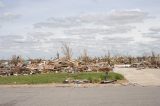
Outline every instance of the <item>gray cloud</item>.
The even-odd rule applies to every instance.
[[[121,34],[126,33],[130,31],[136,27],[129,26],[125,26],[121,25],[123,26],[117,26],[106,28],[101,27],[100,29],[100,27],[96,28],[80,28],[68,29],[64,30],[64,33],[68,35],[76,36],[76,35],[86,38],[95,38],[95,37],[100,35],[109,36],[113,34]]]
[[[160,33],[160,27],[152,27],[154,28],[150,28],[150,30],[151,32]]]
[[[128,44],[133,41],[135,40],[131,37],[106,37],[103,39],[105,43],[110,44],[117,44],[115,45],[120,44]]]
[[[0,38],[0,50],[3,51],[12,51],[20,49],[21,45],[18,43],[21,42],[23,39],[23,37],[18,35],[2,35],[4,36],[0,36],[1,40]]]
[[[42,22],[34,24],[35,28],[48,27],[49,27],[53,28],[51,27],[55,28],[54,27],[58,28],[56,27],[60,28],[58,27],[64,28],[69,27],[73,27],[81,25],[81,22],[78,17],[67,17],[63,18],[50,18],[48,22]]]
[[[13,20],[20,18],[21,15],[9,12],[5,12],[7,13],[0,14],[0,22],[12,21]]]
[[[140,42],[138,43],[138,47],[141,48],[145,49],[144,50],[144,51],[149,52],[153,51],[159,53],[160,51],[160,45],[159,47],[160,43],[160,27],[153,27],[149,29],[149,32],[143,33],[143,37],[146,38],[148,38],[152,40],[152,41],[146,43]]]
[[[1,37],[0,41],[5,41],[3,42],[8,41],[15,41],[19,39],[22,39],[23,37],[19,35],[4,35],[0,36]]]
[[[120,11],[116,10],[113,11],[109,12],[111,13],[95,14],[90,14],[82,16],[81,15],[81,19],[83,22],[87,22],[91,23],[93,22],[95,24],[109,25],[113,26],[111,25],[119,25],[126,24],[137,23],[145,21],[143,20],[149,18],[148,15],[149,14],[140,10],[124,10]]]
[[[92,24],[93,25],[99,25],[110,26],[126,24],[138,23],[142,22],[146,19],[149,18],[148,13],[144,12],[140,10],[123,10],[121,11],[115,10],[108,13],[104,13],[84,14],[79,16],[71,17],[55,18],[51,18],[46,22],[42,22],[34,24],[35,28],[47,27],[51,28],[55,28],[59,27],[61,28],[72,27],[83,26]]]
[[[57,29],[55,28],[61,29],[60,32],[67,37],[65,38],[60,38],[56,33],[54,34],[46,40],[44,41],[43,39],[43,43],[47,41],[50,45],[60,45],[59,42],[69,42],[77,48],[88,48],[90,51],[95,52],[94,50],[97,50],[98,47],[101,50],[114,48],[115,50],[124,51],[130,43],[134,41],[135,40],[131,37],[121,37],[120,33],[121,34],[124,34],[129,32],[136,28],[137,27],[132,26],[133,23],[140,23],[144,21],[145,19],[149,18],[148,13],[138,10],[125,10],[121,11],[112,11],[108,13],[94,14],[88,14],[72,17],[55,18],[51,18],[45,22],[42,22],[34,24],[34,27],[39,28],[54,28],[55,31]],[[112,37],[113,34],[117,34],[120,36],[118,37]],[[97,39],[100,37],[101,35],[101,39]],[[45,40],[46,38],[41,37]],[[55,38],[52,36],[56,36]],[[130,47],[128,46],[128,48],[132,48]]]
[[[150,28],[149,31],[149,32],[143,34],[144,37],[147,37],[153,39],[153,38],[159,41],[160,41],[160,27],[152,27],[154,28]]]
[[[106,45],[114,46],[116,48],[120,48],[124,46],[125,43],[126,44],[130,42],[134,41],[134,39],[129,37],[129,38],[118,37],[113,38],[112,35],[117,33],[120,37],[120,34],[124,34],[129,32],[136,28],[137,27],[132,26],[133,23],[140,23],[149,18],[148,13],[144,12],[140,10],[127,10],[117,11],[115,10],[107,13],[93,14],[85,14],[78,16],[71,17],[55,18],[51,18],[46,21],[47,22],[42,22],[34,24],[35,29],[36,28],[54,28],[55,31],[58,28],[62,34],[66,36],[66,38],[60,38],[60,36],[53,31],[51,35],[47,39],[42,37],[42,41],[43,43],[47,41],[48,43],[51,42],[60,42],[64,41],[66,42],[70,42],[79,47],[87,47],[85,46],[92,48],[92,47],[96,47],[100,48],[101,47],[105,48]],[[101,36],[101,40],[100,41],[99,36]],[[41,35],[44,36],[44,33]],[[120,44],[123,45],[123,46],[120,46]],[[36,39],[39,37],[35,38]]]
[[[0,43],[0,49],[1,49],[5,50],[6,48],[10,50],[17,51],[21,50],[21,51],[25,52],[36,53],[34,54],[42,53],[46,55],[50,54],[49,56],[54,54],[56,51],[60,51],[61,49],[61,42],[68,42],[70,43],[73,50],[78,56],[79,51],[85,48],[89,51],[91,55],[96,55],[98,50],[98,53],[103,54],[105,50],[109,50],[115,53],[117,52],[122,53],[126,53],[126,51],[131,52],[135,51],[139,51],[144,48],[148,44],[134,44],[131,42],[135,42],[133,37],[126,35],[130,37],[123,37],[123,34],[133,31],[131,30],[137,28],[132,24],[136,23],[140,23],[144,21],[145,19],[149,18],[147,13],[143,12],[139,10],[124,10],[122,11],[112,11],[108,13],[96,14],[89,14],[78,16],[73,17],[55,18],[51,18],[45,22],[42,22],[34,24],[34,27],[39,29],[34,29],[34,31],[32,32],[28,32],[27,35],[13,35],[1,36]],[[1,14],[0,18],[1,21],[15,19],[19,18],[19,16],[17,15],[13,15],[9,14],[7,15],[3,15],[3,19]],[[153,48],[149,45],[147,50],[151,49]],[[152,47],[157,47],[158,43],[158,42]],[[38,28],[47,28],[43,30],[42,30]],[[101,37],[101,39],[97,38]],[[9,18],[4,18],[7,17]]]
[[[37,57],[39,54],[40,56],[47,55],[52,56],[57,51],[61,52],[61,42],[69,42],[74,52],[74,56],[78,56],[80,52],[81,51],[85,48],[88,49],[89,53],[93,56],[98,55],[102,55],[108,50],[114,54],[118,54],[116,53],[123,54],[135,54],[139,54],[139,52],[142,53],[146,51],[151,52],[149,51],[155,50],[158,48],[160,48],[159,45],[160,43],[155,41],[153,46],[153,42],[147,43],[144,42],[130,43],[134,41],[135,40],[131,37],[115,37],[111,36],[105,37],[101,40],[93,39],[83,39],[82,41],[82,38],[78,39],[79,38],[56,38],[49,32],[45,33],[36,32],[38,33],[31,34],[26,37],[21,35],[13,35],[1,36],[0,43],[0,49],[6,51],[9,50],[15,51],[12,53],[16,53],[16,51],[21,51],[25,52],[22,54],[25,54],[33,56],[32,53],[37,53]],[[44,36],[46,35],[51,35],[49,36]],[[49,38],[49,39],[46,38],[50,37]],[[98,54],[97,52],[98,50]]]
[[[137,50],[141,52],[142,53],[146,52],[147,53],[148,52],[149,53],[153,51],[157,53],[159,53],[160,51],[160,45],[159,47],[160,43],[159,41],[153,41],[151,42],[145,43],[141,42],[137,43]],[[143,48],[143,49],[142,50],[142,48]]]
[[[51,39],[49,38],[54,36],[54,33],[50,32],[31,32],[33,33],[28,33],[28,35],[34,39],[38,39],[41,40],[39,39],[46,40]]]
[[[21,15],[9,12],[3,12],[5,13],[0,13],[0,28],[2,28],[4,23],[11,22],[21,17]]]
[[[160,41],[160,33],[152,32],[148,32],[150,33],[144,33],[144,35],[142,36],[147,37],[152,39],[153,38],[158,40],[159,39]]]
[[[5,45],[12,47],[13,45],[14,44],[18,42],[24,41],[22,40],[24,39],[23,36],[17,35],[2,35],[4,36],[0,36],[1,40],[0,38],[0,44],[4,46],[2,47],[5,47]]]

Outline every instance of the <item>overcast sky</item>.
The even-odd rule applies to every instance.
[[[61,52],[61,42],[68,42],[73,49],[74,56],[78,56],[82,53],[83,49],[87,49],[90,55],[95,56],[100,56],[105,54],[109,50],[112,54],[117,55],[123,54],[126,55],[140,55],[149,53],[153,51],[160,53],[160,0],[0,0],[0,58],[9,58],[12,54],[21,55],[27,57],[32,57],[39,58],[37,57],[47,58],[54,57],[57,51]]]

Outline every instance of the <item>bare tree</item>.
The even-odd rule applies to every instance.
[[[23,63],[23,60],[21,56],[19,56],[13,55],[11,58],[11,64],[13,64],[15,66],[11,68],[12,72],[14,73],[18,73],[18,74],[22,73],[21,66],[18,65],[19,63]]]
[[[156,65],[156,56],[154,51],[152,51],[151,62],[152,65]]]
[[[88,54],[87,49],[84,49],[83,52],[82,56],[81,56],[83,61],[84,61],[86,65],[89,61],[89,57]]]
[[[110,57],[110,51],[108,49],[108,54],[107,61],[108,59],[108,64],[111,65],[111,57],[110,59],[111,55]]]
[[[22,57],[20,56],[13,55],[11,59],[11,64],[15,64],[13,65],[15,66],[19,65],[17,64],[23,61]]]
[[[63,42],[62,41],[62,45],[61,49],[62,47],[62,52],[64,55],[66,59],[70,60],[72,57],[73,53],[72,52],[72,47],[71,49],[69,43]]]
[[[58,50],[56,55],[58,56],[55,58],[59,59],[59,53]]]

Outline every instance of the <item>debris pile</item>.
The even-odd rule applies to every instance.
[[[47,73],[52,72],[56,73],[61,72],[75,73],[80,72],[105,72],[112,71],[115,65],[119,66],[120,67],[131,68],[129,67],[141,69],[146,68],[160,68],[160,55],[155,55],[153,52],[151,56],[134,57],[128,56],[115,56],[111,57],[109,52],[107,56],[99,57],[89,57],[86,50],[85,49],[83,55],[76,59],[72,59],[71,54],[72,54],[71,49],[67,46],[65,45],[63,51],[64,49],[64,57],[59,57],[59,55],[57,52],[57,57],[54,59],[49,60],[41,59],[31,59],[25,60],[21,58],[23,57],[18,56],[14,56],[9,60],[0,60],[0,76],[20,75],[25,75],[41,73]]]
[[[62,58],[51,60],[45,60],[37,59],[33,60],[19,61],[19,59],[18,57],[16,62],[16,58],[13,63],[13,61],[9,61],[4,64],[1,64],[0,71],[0,75],[4,76],[5,74],[6,76],[13,75],[25,75],[41,73],[56,72],[54,73],[63,72],[73,73],[80,72],[90,72],[92,71],[97,72],[102,71],[100,72],[112,71],[112,67],[109,67],[111,66],[107,64],[107,62],[89,63],[83,63],[83,61],[67,59],[66,58]]]
[[[62,83],[67,84],[71,83],[78,84],[83,84],[90,83],[90,81],[88,80],[75,80],[67,79]]]

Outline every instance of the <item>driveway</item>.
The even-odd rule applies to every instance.
[[[115,68],[114,71],[115,72],[119,73],[124,75],[124,76],[130,83],[135,84],[141,85],[144,86],[160,86],[160,69],[146,69],[138,70],[134,68]]]

